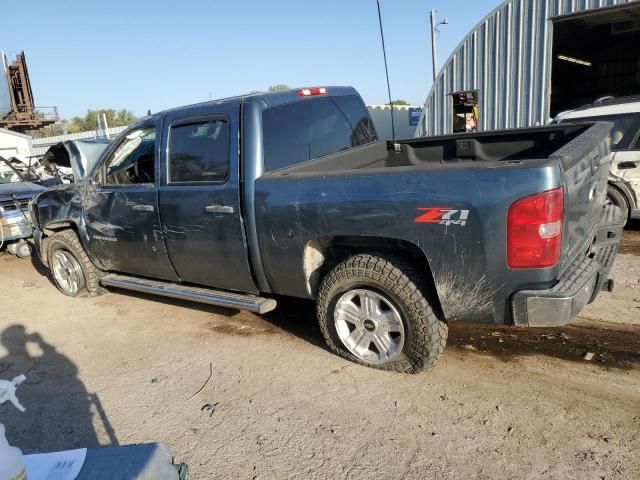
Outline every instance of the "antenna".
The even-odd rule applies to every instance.
[[[386,79],[388,92],[389,103],[391,110],[391,114],[392,134],[393,140],[395,143],[396,137],[394,115],[394,106],[392,100],[390,86],[387,57],[386,53],[386,49],[383,30],[382,19],[381,13],[380,0],[376,0],[377,4],[378,17],[379,21],[380,31],[383,53],[385,66]]]

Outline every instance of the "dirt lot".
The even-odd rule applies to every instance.
[[[57,292],[38,265],[6,255],[0,261],[0,379],[27,371],[28,381],[18,389],[27,414],[20,414],[7,404],[0,405],[0,420],[6,424],[11,442],[29,452],[155,441],[169,443],[177,460],[188,463],[194,479],[376,478],[393,479],[452,478],[526,478],[627,479],[640,477],[640,225],[625,234],[625,242],[614,271],[618,289],[587,308],[577,322],[567,329],[524,330],[503,327],[452,325],[448,349],[434,371],[416,376],[384,373],[350,364],[326,351],[315,323],[312,304],[288,301],[275,312],[262,318],[248,313],[115,292],[95,299],[68,299]],[[201,392],[191,399],[208,377],[211,363],[214,375]],[[585,351],[596,354],[592,361],[583,360]]]

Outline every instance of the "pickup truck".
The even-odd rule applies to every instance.
[[[113,287],[265,313],[275,308],[279,295],[315,300],[320,327],[330,350],[351,361],[381,369],[412,373],[431,368],[444,348],[450,320],[533,326],[564,326],[603,289],[613,287],[608,274],[617,251],[623,220],[617,207],[605,204],[610,157],[610,123],[568,124],[518,130],[380,142],[364,104],[355,90],[348,87],[321,87],[248,95],[173,109],[138,120],[109,145],[83,179],[40,193],[31,204],[37,250],[58,288],[68,296],[93,296]]]

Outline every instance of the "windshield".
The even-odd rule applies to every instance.
[[[614,126],[611,132],[612,146],[612,150],[625,150],[631,148],[640,128],[640,113],[636,114],[626,114],[605,116],[574,118],[563,120],[562,123],[587,121],[592,122],[599,121],[612,122]]]
[[[0,159],[0,184],[19,183],[23,181],[21,177],[4,159]]]

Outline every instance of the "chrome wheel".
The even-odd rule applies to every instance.
[[[405,340],[404,323],[399,311],[388,298],[373,290],[363,289],[356,289],[343,294],[338,300],[335,307],[334,318],[336,331],[341,341],[350,352],[361,360],[375,364],[385,363],[392,360],[402,352]]]
[[[85,287],[85,278],[80,265],[73,255],[66,251],[62,250],[57,250],[54,254],[51,263],[51,269],[55,280],[64,293],[71,296],[74,296]]]

